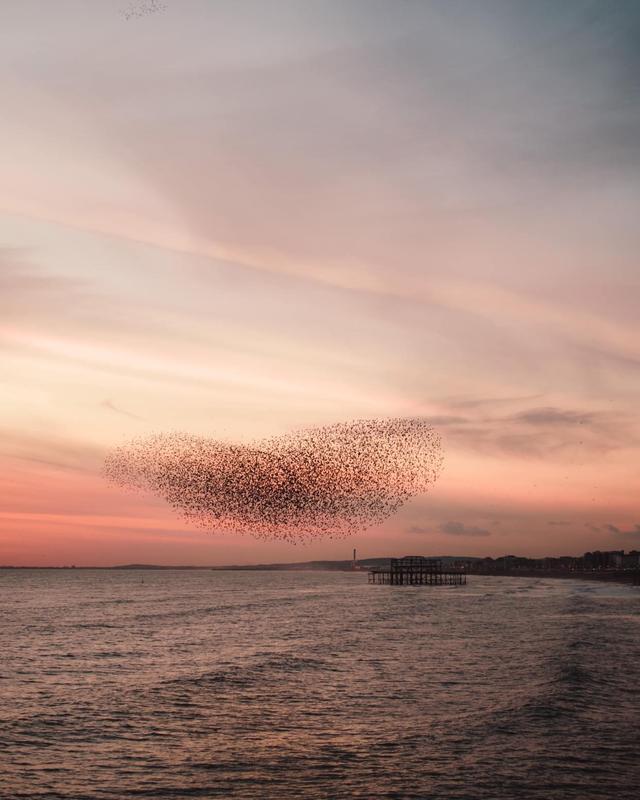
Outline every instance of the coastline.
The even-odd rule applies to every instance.
[[[634,586],[640,586],[640,570],[596,570],[592,571],[578,570],[557,570],[514,569],[510,570],[467,570],[467,576],[512,577],[568,579],[601,582],[621,583]]]

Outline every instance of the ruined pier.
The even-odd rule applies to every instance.
[[[466,585],[466,573],[462,570],[443,567],[441,560],[428,558],[420,556],[406,556],[402,558],[392,558],[388,567],[378,567],[370,569],[368,575],[368,583],[373,584],[396,585]]]

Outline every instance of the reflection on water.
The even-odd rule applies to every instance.
[[[4,798],[406,798],[540,798],[545,800],[635,798],[640,777],[640,693],[636,670],[640,659],[640,590],[628,587],[548,580],[472,577],[467,587],[369,587],[365,575],[328,573],[36,571],[0,571],[0,795]]]

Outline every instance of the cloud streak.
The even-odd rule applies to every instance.
[[[444,432],[447,440],[462,448],[488,454],[503,454],[521,458],[566,460],[579,455],[586,458],[613,451],[637,446],[639,440],[636,421],[629,415],[602,410],[588,412],[556,407],[533,407],[516,413],[490,416],[485,413],[477,413],[464,416],[441,416],[432,418]],[[487,412],[483,404],[476,407],[481,411]]]
[[[439,524],[434,531],[433,527],[415,525],[408,528],[408,533],[413,534],[432,534],[435,532],[456,537],[487,537],[492,535],[491,531],[487,529],[457,521],[447,521]]]
[[[624,530],[618,527],[611,524],[604,525],[605,530],[616,535],[624,537],[629,537],[640,536],[640,523],[636,523],[632,529]]]

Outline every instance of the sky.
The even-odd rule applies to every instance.
[[[563,555],[594,549],[640,549],[640,285],[638,208],[640,199],[640,7],[637,2],[446,0],[210,0],[118,1],[24,0],[0,6],[0,564],[62,565],[251,563],[337,558],[395,555]],[[355,418],[427,417],[443,437],[445,470],[428,495],[416,498],[385,523],[347,539],[299,546],[192,528],[158,498],[128,493],[107,483],[101,471],[108,450],[139,436],[173,430],[243,442]]]

